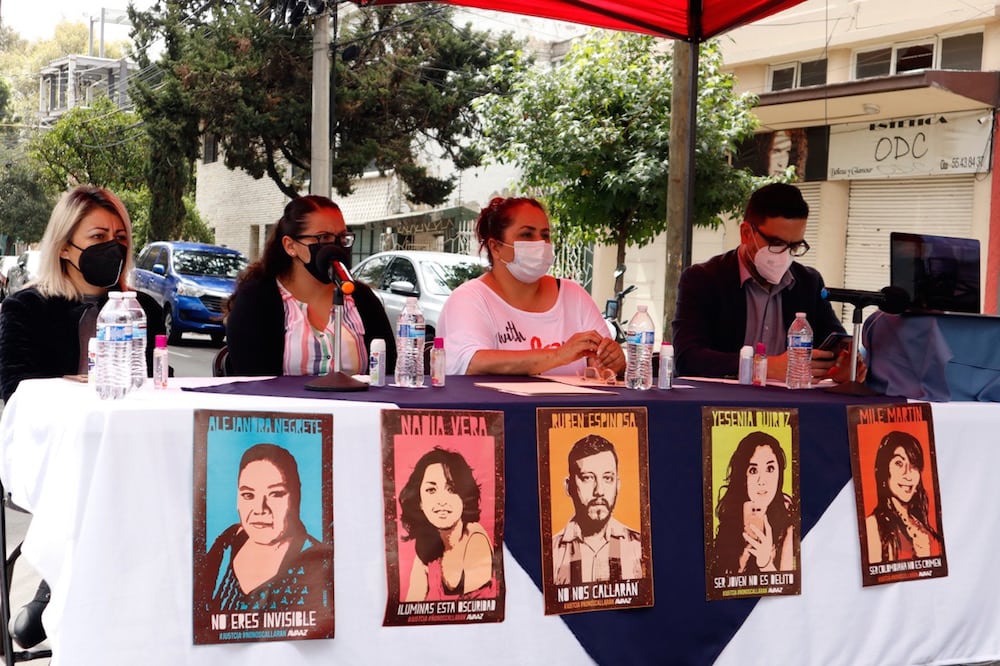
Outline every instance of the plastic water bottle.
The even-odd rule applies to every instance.
[[[419,307],[416,297],[407,297],[406,305],[398,320],[397,331],[397,360],[395,376],[397,385],[404,387],[420,387],[424,385],[424,371],[425,319]]]
[[[813,331],[806,318],[805,313],[798,312],[787,333],[787,361],[786,384],[789,389],[809,388],[811,381],[811,359],[813,340]]]
[[[147,374],[146,354],[147,336],[147,315],[137,299],[136,291],[124,291],[123,297],[133,318],[131,361],[132,388],[140,388],[146,380]]]
[[[131,345],[132,317],[121,292],[110,292],[108,301],[98,315],[97,330],[97,356],[95,364],[95,387],[100,399],[119,399],[125,396],[132,387],[131,368]]]
[[[626,332],[627,356],[627,365],[625,375],[625,386],[630,389],[647,390],[652,387],[652,361],[655,330],[653,322],[648,313],[646,305],[638,305],[636,313],[628,323]]]

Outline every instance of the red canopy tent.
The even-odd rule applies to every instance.
[[[733,28],[767,16],[798,4],[804,0],[546,0],[442,0],[448,4],[529,15],[578,23],[602,28],[638,32],[695,42],[702,41]],[[395,0],[377,0],[373,4],[390,4]]]

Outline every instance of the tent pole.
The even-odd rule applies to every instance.
[[[693,223],[694,177],[697,106],[698,42],[690,43],[678,39],[673,45],[673,61],[669,161],[669,178],[667,196],[667,248],[664,296],[664,339],[668,339],[676,301],[677,287],[681,273],[691,262],[691,246]]]

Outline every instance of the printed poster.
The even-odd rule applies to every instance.
[[[385,518],[387,585],[388,594],[384,626],[502,622],[505,609],[505,590],[502,553],[503,531],[504,447],[503,415],[502,411],[400,409],[382,411],[383,486]]]
[[[863,587],[899,581],[947,576],[947,570],[931,409],[928,403],[847,407],[861,554]]]
[[[334,637],[332,416],[328,414],[195,410],[193,522],[193,631],[195,645],[322,638]]]
[[[799,429],[797,408],[702,407],[706,586],[706,597],[708,601],[755,596],[798,595],[801,589],[800,544],[801,533],[799,481]]]
[[[537,408],[543,586],[546,615],[652,606],[654,602],[648,479],[648,437],[647,414],[645,407],[620,408]]]

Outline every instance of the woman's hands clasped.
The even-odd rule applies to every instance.
[[[575,333],[555,351],[561,358],[561,365],[570,363],[581,358],[588,358],[588,364],[601,370],[608,369],[618,375],[625,369],[625,357],[622,347],[612,339],[593,330]]]

